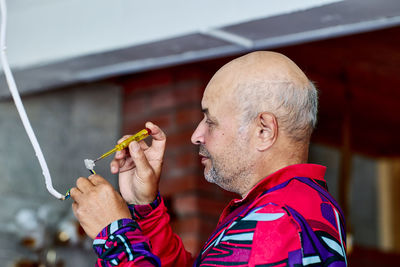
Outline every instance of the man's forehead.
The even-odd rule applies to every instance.
[[[207,93],[207,88],[206,88],[203,94],[203,96],[201,102],[201,107],[202,111],[206,109],[208,110],[209,108],[210,102],[210,98]]]
[[[201,102],[201,108],[203,113],[209,117],[215,119],[222,116],[224,117],[228,115],[226,114],[232,115],[237,112],[237,108],[235,107],[237,104],[230,95],[207,95],[205,93]]]
[[[208,114],[209,115],[211,111],[213,111],[218,108],[218,102],[220,105],[222,100],[221,100],[219,95],[210,93],[210,88],[206,88],[206,89],[204,92],[203,97],[201,103],[201,107],[203,112]]]
[[[201,103],[201,110],[205,115],[210,116],[210,108],[209,110],[210,105],[205,101],[204,100],[204,96],[203,99]]]
[[[204,91],[203,96],[201,103],[202,109],[207,109],[210,114],[215,116],[222,112],[222,113],[229,112],[232,107],[233,109],[236,103],[234,95],[235,93],[235,79],[232,75],[232,73],[228,71],[224,68],[222,68],[214,75],[207,85]]]
[[[225,86],[219,83],[209,83],[205,90],[203,94],[202,103],[203,107],[207,105],[212,106],[225,101],[229,98],[230,98],[229,90],[227,90],[229,86],[230,85],[225,85]]]

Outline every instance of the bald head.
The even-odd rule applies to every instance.
[[[296,141],[308,141],[316,122],[317,104],[317,92],[315,88],[302,71],[292,60],[281,54],[273,52],[259,51],[245,55],[230,62],[223,66],[214,76],[210,83],[221,84],[219,90],[219,94],[236,98],[236,106],[240,107],[241,127],[242,131],[260,112],[271,112],[276,116],[281,130],[292,139]]]
[[[281,168],[294,164],[307,162],[309,139],[316,115],[317,94],[315,89],[301,70],[289,59],[281,54],[270,52],[254,52],[234,60],[222,67],[211,79],[205,90],[201,104],[204,117],[195,130],[191,139],[193,144],[200,145],[200,152],[205,167],[204,171],[207,181],[213,182],[227,190],[238,193],[244,196],[262,178]]]
[[[284,55],[275,52],[263,51],[257,51],[238,58],[228,63],[220,70],[224,72],[227,71],[231,72],[233,76],[237,77],[237,82],[243,83],[258,80],[268,82],[290,82],[301,88],[307,84],[308,84],[308,79],[298,66],[292,61]]]

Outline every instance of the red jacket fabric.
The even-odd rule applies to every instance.
[[[139,236],[148,238],[151,244],[151,256],[143,257],[136,257],[142,261],[137,263],[121,260],[118,264],[122,266],[148,266],[144,263],[157,266],[152,256],[156,255],[160,260],[162,266],[313,266],[347,266],[346,254],[344,218],[338,205],[326,189],[326,184],[324,179],[325,167],[312,164],[299,164],[286,167],[268,176],[261,181],[242,199],[232,200],[222,213],[217,226],[214,232],[204,246],[196,260],[184,249],[181,239],[171,231],[167,211],[160,196],[152,205],[131,207],[133,218],[139,225],[141,230],[131,229],[137,241]],[[128,241],[133,246],[135,242]]]

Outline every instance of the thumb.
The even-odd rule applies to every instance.
[[[129,151],[130,155],[136,166],[137,175],[145,181],[147,180],[147,181],[155,176],[154,172],[143,151],[138,143],[139,142],[134,141],[130,143],[129,147]]]

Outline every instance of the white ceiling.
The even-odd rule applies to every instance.
[[[69,58],[108,51],[166,39],[215,28],[219,28],[231,25],[312,8],[342,0],[240,0],[172,0],[166,1],[113,0],[7,0],[9,10],[7,43],[10,66],[21,68],[51,62],[55,62]]]
[[[13,67],[17,84],[22,94],[28,94],[61,87],[76,83],[89,82],[110,77],[144,71],[152,69],[226,56],[241,54],[249,51],[271,49],[294,44],[381,29],[400,25],[400,0],[356,0],[334,1],[310,0],[212,0],[193,1],[171,0],[167,4],[160,0],[156,6],[155,1],[119,0],[8,0],[10,7],[10,22],[8,38],[8,57]],[[0,76],[0,99],[10,97],[4,77]]]

